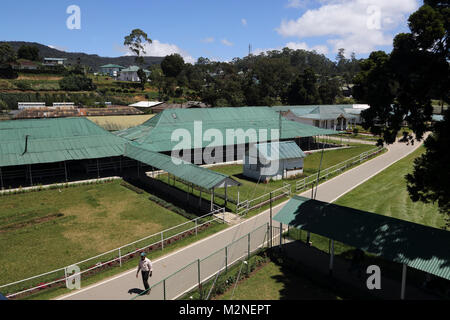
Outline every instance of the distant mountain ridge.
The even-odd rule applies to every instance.
[[[12,41],[0,41],[0,43],[8,43],[16,52],[22,45],[31,45],[39,48],[39,54],[41,58],[66,58],[68,64],[76,64],[79,57],[81,64],[91,67],[95,71],[99,71],[100,66],[108,64],[115,64],[127,67],[135,64],[135,56],[124,56],[112,58],[113,57],[101,57],[95,54],[90,54],[69,52],[61,51],[57,49],[49,47],[49,46],[34,42]],[[164,57],[144,57],[146,66],[156,64],[160,64]]]

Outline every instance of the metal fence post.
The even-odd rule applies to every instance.
[[[201,291],[201,277],[200,266],[201,262],[200,264],[200,259],[198,259],[198,279],[199,291]],[[200,294],[201,296],[201,292],[199,292]]]
[[[195,219],[195,227],[196,237],[198,234],[198,226],[197,219]]]
[[[166,279],[164,279],[163,282],[163,295],[165,301],[166,299]]]
[[[122,267],[121,253],[121,249],[119,247],[119,257],[120,267]]]
[[[227,274],[228,268],[228,247],[225,247],[225,270]]]
[[[251,248],[250,243],[251,239],[250,232],[248,235],[248,262],[250,259],[250,254],[251,250],[250,252]]]
[[[164,248],[164,243],[163,232],[161,232],[161,245],[162,251]]]
[[[281,251],[282,243],[282,224],[280,221],[280,249]]]

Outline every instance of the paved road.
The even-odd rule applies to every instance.
[[[212,253],[270,221],[269,210],[260,214],[198,242],[153,261],[155,275],[151,278],[150,285],[155,284],[191,262],[208,256]],[[320,185],[317,192],[317,199],[328,202],[332,202],[349,191],[415,150],[419,145],[408,146],[402,143],[396,143],[388,147],[389,151],[347,172]],[[134,297],[127,292],[131,289],[143,287],[140,276],[136,279],[136,268],[96,284],[59,298],[60,299],[87,300],[114,300],[129,299]],[[286,202],[274,207],[274,215],[284,206]],[[311,195],[311,190],[301,194],[308,197]]]

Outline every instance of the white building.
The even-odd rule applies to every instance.
[[[141,80],[140,79],[137,72],[140,68],[137,66],[131,66],[128,68],[124,69],[120,71],[120,76],[119,74],[118,80],[123,81],[127,81],[138,82]],[[147,77],[150,76],[151,72],[147,70],[144,69],[145,74],[146,72]]]
[[[46,106],[45,102],[18,102],[18,109],[20,110],[34,108],[45,108]]]
[[[288,141],[286,142],[281,142],[263,143],[250,145],[244,156],[243,173],[246,176],[255,180],[264,181],[285,179],[299,175],[303,173],[304,159],[306,156],[294,141]]]

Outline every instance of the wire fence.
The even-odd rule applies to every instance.
[[[205,215],[136,241],[79,262],[45,273],[11,283],[0,285],[0,291],[8,298],[17,298],[36,293],[45,289],[63,287],[74,275],[67,272],[74,266],[80,267],[80,277],[88,277],[112,267],[120,267],[126,262],[144,251],[149,252],[156,250],[161,250],[172,243],[198,233],[207,228],[215,222],[225,223],[225,209],[213,204],[213,211]],[[292,185],[288,183],[284,183],[283,187],[267,193],[254,199],[240,202],[236,205],[236,213],[242,215],[254,209],[259,208],[270,202],[271,196],[273,201],[291,195]],[[321,171],[319,180],[332,176],[368,159],[383,151],[384,148],[380,147],[363,153],[336,165]],[[296,192],[300,192],[316,182],[318,173],[298,181],[294,185]],[[233,261],[234,255],[228,255],[226,247],[223,252],[229,261]],[[199,267],[188,265],[185,270],[193,269],[204,271]],[[171,297],[171,292],[165,292],[166,297]],[[156,288],[151,295],[156,294],[160,289]],[[167,285],[161,282],[160,287]],[[227,268],[228,262],[223,266]],[[178,281],[175,285],[181,285]],[[223,261],[222,257],[217,260]],[[163,294],[165,290],[160,290]]]
[[[202,216],[149,236],[93,257],[75,263],[71,265],[15,282],[10,283],[0,286],[0,290],[8,299],[22,297],[39,292],[46,289],[64,287],[75,276],[80,275],[81,279],[91,276],[112,267],[122,267],[122,264],[137,256],[142,252],[151,252],[157,250],[162,250],[169,245],[192,235],[196,235],[200,232],[206,229],[215,223],[225,223],[225,209],[215,206],[214,211]],[[80,272],[74,275],[69,272],[74,265],[80,268]]]
[[[146,291],[132,298],[132,300],[172,300],[180,298],[186,293],[196,288],[205,289],[207,284],[217,278],[218,274],[222,273],[226,274],[230,268],[237,264],[243,259],[249,259],[251,254],[254,253],[268,245],[269,229],[269,224],[266,223],[206,257],[202,259],[197,259],[186,265],[174,273],[153,285]],[[277,237],[281,236],[279,231]]]
[[[300,192],[306,189],[311,185],[317,182],[317,180],[327,180],[329,177],[333,177],[338,174],[353,166],[369,159],[382,152],[385,149],[382,147],[377,147],[377,148],[364,152],[352,158],[346,160],[340,163],[333,166],[320,171],[320,175],[318,179],[319,172],[316,173],[301,180],[296,181],[295,185],[295,189],[296,193]]]
[[[283,197],[290,197],[292,188],[294,188],[296,193],[300,192],[308,188],[313,184],[317,182],[319,172],[297,181],[294,184],[284,183],[283,187],[276,189],[250,200],[245,200],[236,204],[236,213],[239,215],[245,215],[250,211],[262,207],[270,202],[270,197],[272,197],[272,202]],[[319,181],[324,179],[326,180],[330,177],[334,176],[357,164],[359,164],[383,151],[384,147],[377,147],[377,148],[364,152],[354,157],[321,171]]]

